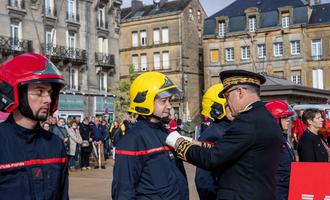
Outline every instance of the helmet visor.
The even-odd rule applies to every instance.
[[[161,92],[157,94],[157,97],[161,98],[165,98],[173,96],[180,96],[178,95],[182,94],[182,90],[180,88],[174,87],[175,88],[171,88],[167,90]]]

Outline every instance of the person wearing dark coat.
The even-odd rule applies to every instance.
[[[322,128],[323,119],[320,111],[316,109],[306,109],[303,114],[302,118],[303,122],[309,127],[303,132],[298,144],[298,149],[299,161],[304,162],[329,162],[330,149],[327,143],[322,136],[318,134],[319,129]]]
[[[178,157],[201,168],[212,170],[217,170],[219,179],[216,199],[221,200],[274,200],[276,191],[275,178],[282,142],[282,135],[281,130],[276,121],[265,107],[264,103],[260,101],[260,85],[264,83],[265,79],[262,75],[247,71],[241,70],[228,70],[220,73],[220,78],[224,86],[224,90],[218,94],[225,97],[232,114],[235,118],[219,142],[217,141],[213,147],[199,146],[185,139],[180,135],[175,132],[170,133],[165,142],[176,149]]]
[[[90,154],[92,151],[92,146],[91,141],[92,143],[91,132],[91,126],[90,128],[88,117],[83,118],[83,122],[79,124],[79,131],[82,138],[83,142],[81,146],[81,169],[83,170],[87,169],[91,169],[90,166],[90,159],[89,161]]]

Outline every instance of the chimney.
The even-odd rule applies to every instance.
[[[142,8],[143,8],[143,2],[138,0],[132,0],[131,3],[132,10],[133,12]]]
[[[321,4],[321,0],[314,0],[314,5],[318,5]]]

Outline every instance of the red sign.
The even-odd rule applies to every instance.
[[[330,163],[301,162],[292,162],[291,172],[289,194],[289,200],[330,200]]]

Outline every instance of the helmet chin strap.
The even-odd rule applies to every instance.
[[[163,125],[166,124],[168,124],[170,120],[169,116],[165,117],[162,118],[153,114],[151,114],[150,117],[154,118],[160,121],[158,122]]]

